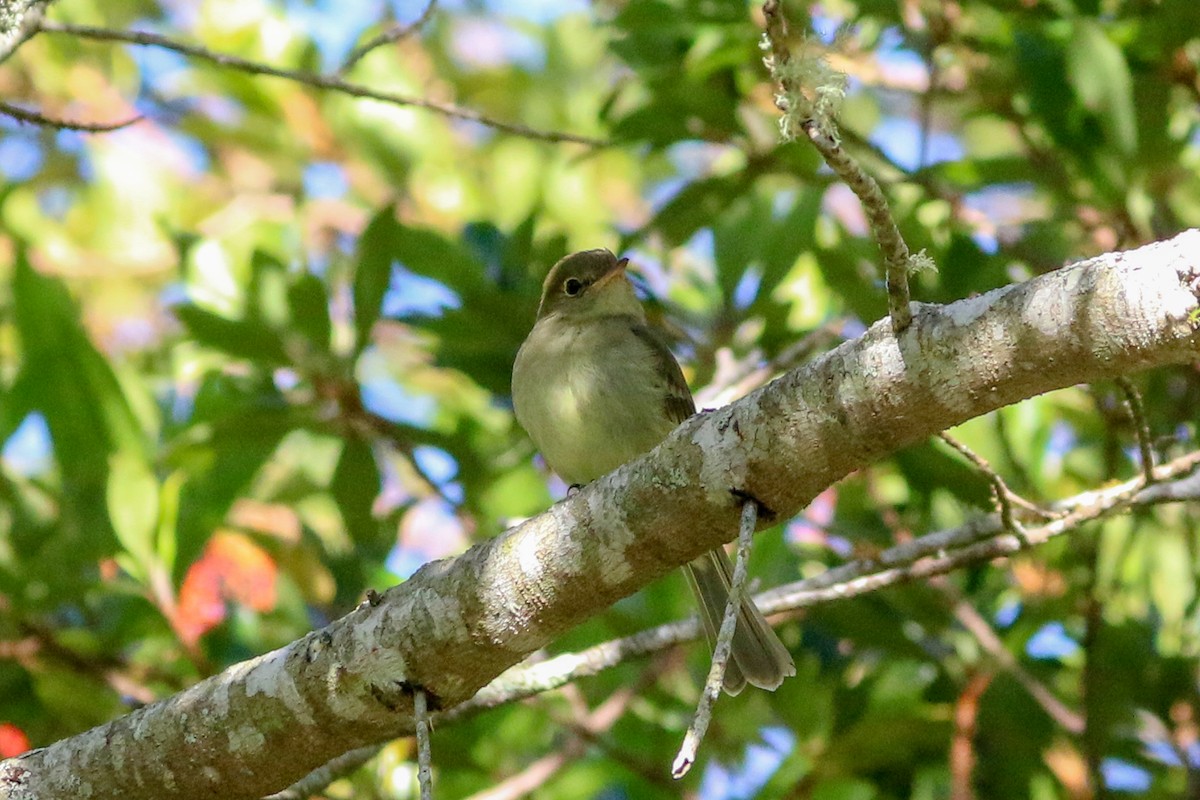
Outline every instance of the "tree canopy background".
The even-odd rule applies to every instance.
[[[71,735],[305,634],[432,559],[456,554],[563,496],[512,417],[508,380],[514,353],[531,324],[544,271],[566,251],[605,246],[632,257],[654,318],[669,334],[702,407],[722,404],[886,314],[877,250],[858,202],[805,142],[780,142],[772,81],[762,64],[760,7],[708,0],[386,3],[283,2],[123,3],[60,0],[47,9],[48,23],[0,65],[0,90],[10,103],[60,121],[137,122],[102,134],[0,117],[0,743],[7,755]],[[1178,503],[1121,516],[1001,563],[794,614],[778,628],[800,673],[777,691],[722,699],[696,772],[679,785],[667,773],[708,663],[702,644],[627,663],[563,689],[437,729],[433,745],[440,796],[512,797],[539,784],[536,797],[861,798],[1179,796],[1200,779],[1197,507]],[[1070,260],[1153,241],[1200,223],[1200,6],[1192,1],[830,2],[785,5],[792,23],[849,83],[840,118],[845,145],[883,185],[905,239],[939,266],[914,278],[914,298],[943,303],[1053,270]],[[1140,420],[1159,459],[1195,449],[1200,375],[1183,366],[1136,377],[1145,416],[1130,413],[1126,390],[1110,384],[1065,389],[969,422],[953,432],[1022,495],[1042,504],[1138,474]],[[833,486],[802,515],[757,538],[753,574],[769,587],[992,510],[988,477],[943,442],[931,440]],[[553,646],[566,652],[694,613],[682,581],[671,578],[624,601]],[[412,743],[403,739],[327,790],[328,797],[406,797],[412,788]],[[149,32],[203,49],[189,52],[73,26]],[[303,74],[279,77],[212,62],[217,52]],[[392,39],[362,55],[356,49],[387,30]],[[355,98],[346,83],[392,97]]]

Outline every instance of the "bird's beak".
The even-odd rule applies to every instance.
[[[612,268],[598,279],[595,284],[597,286],[602,286],[607,284],[618,277],[625,275],[625,270],[629,262],[629,258],[622,258],[617,260]]]

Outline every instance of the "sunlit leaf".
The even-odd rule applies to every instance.
[[[1084,105],[1098,115],[1108,137],[1122,153],[1130,154],[1137,148],[1137,133],[1132,83],[1129,67],[1121,50],[1107,35],[1098,21],[1084,18],[1075,20],[1072,37],[1067,53],[1068,75],[1073,86]]]
[[[155,551],[154,540],[157,527],[159,506],[159,484],[149,467],[137,454],[121,450],[110,459],[107,493],[108,511],[114,530],[121,545],[141,567],[140,578],[145,579]]]

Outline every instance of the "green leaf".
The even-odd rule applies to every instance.
[[[801,190],[789,209],[778,219],[770,230],[764,232],[761,242],[763,271],[761,294],[766,295],[785,277],[802,253],[811,248],[814,239],[816,222],[820,213],[824,192],[815,186]]]
[[[251,279],[247,295],[247,317],[254,320],[261,320],[269,329],[280,330],[287,324],[290,315],[287,297],[288,283],[286,266],[272,255],[262,250],[254,250],[251,261]]]
[[[390,283],[392,270],[399,239],[399,226],[395,219],[395,212],[393,206],[386,206],[373,217],[360,237],[353,288],[356,341],[355,353],[360,352],[369,344],[371,331],[382,311],[382,301]]]
[[[174,569],[178,548],[178,529],[180,500],[187,475],[181,471],[174,471],[162,483],[159,495],[159,509],[157,535],[155,543],[155,552],[159,562],[169,575]]]
[[[1098,20],[1086,18],[1076,19],[1067,55],[1067,76],[1082,104],[1097,115],[1108,140],[1123,154],[1131,154],[1137,149],[1137,130],[1130,70],[1123,52],[1106,34]]]
[[[726,305],[732,307],[735,290],[748,269],[757,265],[757,255],[760,245],[759,238],[745,235],[747,230],[762,230],[764,221],[764,210],[754,196],[743,196],[724,210],[713,227],[713,243],[718,282]]]
[[[287,433],[309,422],[304,411],[291,409],[267,379],[261,377],[239,378],[221,374],[210,374],[196,393],[191,427],[174,442],[170,451],[169,464],[191,475],[180,494],[177,526],[178,566],[189,564],[196,557],[213,530],[223,523],[233,501],[241,494]]]
[[[306,273],[298,278],[288,289],[288,300],[291,312],[292,325],[320,352],[325,353],[329,351],[332,326],[329,311],[329,300],[325,284],[314,275]]]
[[[43,412],[53,439],[57,460],[66,473],[86,485],[104,481],[108,452],[117,449],[146,450],[145,436],[107,360],[96,350],[79,321],[79,312],[61,281],[36,273],[19,249],[14,272],[14,316],[21,343],[22,367],[12,389],[12,401],[18,408],[37,409]]]
[[[276,331],[257,319],[232,320],[192,304],[182,304],[173,309],[175,316],[197,342],[221,351],[235,358],[242,358],[270,365],[289,363],[282,339]]]
[[[378,550],[381,544],[380,527],[372,512],[373,505],[381,489],[381,478],[370,444],[360,439],[353,438],[346,441],[334,473],[330,489],[344,520],[348,534],[355,542],[367,545],[369,550]],[[390,545],[390,541],[382,542],[383,550],[374,554],[381,557]]]
[[[646,228],[657,232],[664,238],[666,246],[675,247],[685,244],[697,230],[708,225],[743,192],[746,184],[743,173],[735,175],[706,178],[686,185],[668,202],[661,208]]]
[[[154,541],[159,508],[158,483],[146,461],[135,452],[121,451],[111,456],[106,496],[109,516],[120,544],[131,555],[141,568],[138,577],[144,579],[153,560],[155,550]]]

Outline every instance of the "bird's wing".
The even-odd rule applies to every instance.
[[[663,399],[667,416],[677,425],[695,414],[695,405],[691,394],[679,365],[669,349],[658,333],[644,323],[638,323],[631,326],[632,332],[651,352],[660,373],[666,376],[667,391]]]

